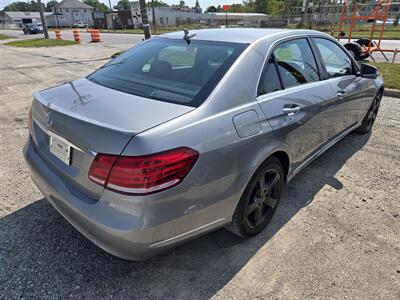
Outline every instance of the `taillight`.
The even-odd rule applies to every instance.
[[[89,172],[89,179],[100,185],[105,186],[111,169],[118,157],[117,155],[108,155],[98,154],[94,159],[91,165]]]
[[[101,185],[110,190],[121,193],[141,195],[148,194],[170,188],[180,183],[187,175],[194,165],[199,155],[197,151],[184,147],[144,156],[119,156],[103,154],[98,154],[95,158],[89,171],[89,179]]]

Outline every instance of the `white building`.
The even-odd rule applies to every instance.
[[[268,15],[260,13],[202,13],[196,12],[196,9],[189,8],[167,7],[154,7],[156,27],[179,27],[180,25],[191,24],[196,24],[216,26],[225,25],[227,19],[228,21],[228,25],[233,26],[262,27],[263,22],[265,23],[268,19]],[[147,9],[150,24],[153,22],[153,14],[152,9]]]
[[[28,24],[35,23],[33,24],[41,23],[40,14],[39,12],[16,12],[4,11],[0,11],[0,29],[18,29],[22,28],[24,24]],[[50,12],[45,12],[45,17],[47,17],[53,14]]]
[[[89,26],[93,26],[93,15],[92,15],[94,8],[78,0],[63,0],[62,2],[56,5],[56,11],[58,19],[59,25],[62,27],[72,27],[75,23],[79,22],[83,22],[88,24]],[[58,27],[56,15],[50,15],[52,16],[46,17],[47,23],[49,27]]]
[[[208,24],[213,25],[224,25],[228,22],[228,25],[252,27],[262,27],[262,23],[267,21],[269,17],[265,14],[261,13],[226,13],[222,12],[220,13],[208,13],[204,14],[207,15],[206,19],[209,20]]]
[[[175,27],[186,24],[200,23],[200,22],[204,17],[205,14],[196,12],[196,10],[191,8],[166,7],[154,7],[156,26],[159,27]],[[153,23],[153,18],[152,9],[148,9],[148,18],[150,23]]]

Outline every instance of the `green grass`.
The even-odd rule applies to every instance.
[[[383,33],[382,39],[387,39],[400,40],[400,28],[399,26],[398,30],[385,30]],[[357,31],[353,31],[352,34],[352,38],[356,39],[361,38],[369,38],[370,34],[370,31],[363,31],[359,30]],[[375,31],[374,38],[376,41],[379,37],[380,31]],[[346,34],[348,34],[348,30],[347,32],[345,31]],[[338,34],[334,35],[337,36],[337,35]]]
[[[49,39],[40,38],[38,39],[34,39],[15,41],[9,42],[4,45],[19,47],[48,47],[61,46],[74,45],[78,44],[73,41],[69,40],[65,40]]]
[[[364,24],[360,25],[355,25],[352,32],[352,38],[356,39],[361,38],[369,38],[371,28],[372,28],[371,24]],[[382,39],[389,39],[400,40],[400,26],[386,25],[383,34]],[[304,24],[304,28],[317,30],[331,34],[331,30],[333,29],[333,37],[337,37],[339,32],[339,28],[338,24],[334,24],[333,28],[331,25],[319,25],[311,24],[311,28]],[[343,38],[346,39],[348,36],[350,27],[347,23],[341,30],[347,35]],[[378,39],[380,32],[380,25],[377,23],[376,28],[374,35],[374,39]],[[288,26],[288,28],[293,29],[298,28],[298,24],[293,24]]]
[[[396,63],[380,62],[368,62],[368,64],[370,64],[378,68],[380,72],[384,79],[384,84],[386,88],[396,89],[400,90],[400,64]]]
[[[400,26],[396,27],[392,26],[385,30],[383,34],[382,39],[389,39],[400,40]],[[171,32],[183,30],[183,28],[194,29],[200,29],[203,27],[192,25],[193,26],[187,25],[189,26],[183,26],[179,28],[159,28],[156,33],[152,32],[152,34],[159,35],[157,34],[162,34]],[[138,34],[143,34],[143,29],[122,29],[112,30],[100,29],[100,32],[105,33],[115,33]],[[361,38],[369,38],[370,32],[368,28],[360,27],[352,32],[352,38],[356,39]],[[331,30],[329,26],[313,26],[311,29],[319,30],[330,34]],[[374,39],[379,39],[379,30],[376,29]],[[347,37],[348,31],[347,27],[342,30],[346,33],[345,39]],[[334,36],[337,37],[338,31],[334,32]],[[298,28],[295,26],[288,26],[288,28]]]
[[[14,38],[12,36],[8,36],[6,35],[0,34],[0,40],[4,40]]]

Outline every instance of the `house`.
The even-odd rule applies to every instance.
[[[18,29],[23,28],[24,24],[36,23],[41,23],[40,14],[39,12],[20,12],[0,11],[0,29]],[[50,12],[45,12],[45,17],[46,17],[53,14]]]
[[[57,16],[54,14],[45,18],[49,27],[58,27],[57,18],[60,27],[71,27],[78,22],[82,22],[86,23],[90,26],[93,26],[93,14],[94,8],[78,0],[64,0],[58,4],[56,4],[55,8]]]

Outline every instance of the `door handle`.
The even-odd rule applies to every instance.
[[[347,93],[343,90],[339,90],[338,92],[337,90],[337,95],[340,97],[342,97]]]
[[[291,104],[289,105],[284,107],[283,109],[283,113],[284,113],[290,116],[293,115],[301,110],[301,107],[299,105],[295,104]]]

